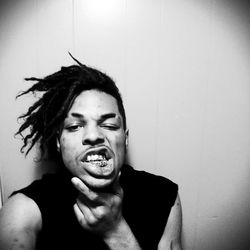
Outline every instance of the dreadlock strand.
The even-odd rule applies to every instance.
[[[43,101],[44,100],[40,99],[34,103],[28,110],[27,112],[22,115],[19,116],[18,119],[25,119],[25,117],[27,117],[31,115],[33,113],[35,113],[35,109],[36,111],[39,107],[40,106],[41,108]]]
[[[25,155],[26,157],[39,139],[40,135],[41,134],[36,133],[34,137],[33,136],[32,134],[32,136],[33,138],[29,147],[28,148],[25,153]],[[27,140],[26,147],[28,145],[28,141]]]
[[[61,105],[61,107],[59,111],[57,113],[49,123],[46,123],[46,127],[51,125],[52,124],[64,113],[65,109],[65,107],[69,106],[69,102],[70,103],[75,91],[75,90],[79,84],[80,83],[76,84],[76,81],[72,86],[72,88],[70,88],[66,98]],[[57,94],[59,94],[59,92],[57,92],[51,99],[47,107],[47,110],[46,109],[45,112],[46,114],[46,111],[49,110],[51,105],[56,98]]]
[[[25,136],[24,135],[23,141],[23,145],[21,149],[22,154],[24,152],[24,148],[31,142],[35,144],[37,142],[34,140],[34,136],[37,132],[34,131],[29,134]],[[28,149],[29,152],[31,148],[30,149],[31,145]],[[26,153],[27,155],[27,151],[26,149]]]
[[[77,62],[78,65],[82,67],[87,67],[84,65],[74,57],[73,56],[69,51],[68,53],[72,59],[76,62]]]
[[[29,116],[25,122],[21,125],[19,129],[16,133],[15,135],[19,135],[17,134],[21,135],[23,131],[25,131],[28,127],[32,126],[32,123],[35,124],[36,120],[37,117],[34,117],[34,114],[33,116]]]

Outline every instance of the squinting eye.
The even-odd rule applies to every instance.
[[[74,125],[66,127],[66,131],[67,130],[70,132],[78,131],[82,126],[83,125]]]
[[[120,128],[115,124],[107,124],[105,123],[101,125],[101,127],[109,130],[116,130]]]

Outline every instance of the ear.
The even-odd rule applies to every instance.
[[[125,145],[127,149],[128,147],[128,143],[129,135],[129,131],[130,130],[126,129],[125,134]]]

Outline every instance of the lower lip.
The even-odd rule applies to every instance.
[[[113,159],[111,159],[107,161],[107,164],[103,165],[104,166],[97,164],[99,163],[84,162],[84,167],[87,172],[91,175],[97,178],[106,178],[112,175],[114,171],[114,168]]]

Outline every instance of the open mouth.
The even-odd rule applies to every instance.
[[[89,150],[84,156],[82,160],[88,173],[96,177],[106,177],[113,173],[114,169],[112,155],[109,150],[105,149],[107,148],[103,148],[101,149]]]
[[[100,147],[98,148],[90,149],[85,153],[83,158],[82,161],[92,161],[109,160],[112,156],[110,150],[109,150],[105,147]]]
[[[88,154],[85,162],[91,163],[96,165],[100,167],[103,167],[107,165],[108,160],[105,155],[99,154],[89,154],[89,156]]]

